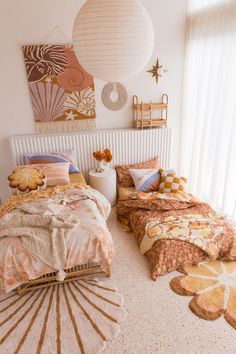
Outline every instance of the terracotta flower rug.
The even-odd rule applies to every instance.
[[[48,353],[55,353],[59,354],[66,353],[82,353],[91,354],[100,353],[105,347],[107,341],[112,339],[120,332],[120,327],[119,323],[125,318],[126,313],[123,307],[123,297],[118,293],[116,288],[110,285],[110,280],[103,283],[94,279],[84,279],[77,281],[53,286],[26,293],[22,296],[12,292],[0,298],[0,353]]]
[[[189,295],[194,297],[190,302],[189,306],[192,312],[199,317],[206,320],[216,320],[222,315],[229,324],[234,328],[236,328],[236,261],[222,262],[224,261],[214,261],[206,263],[200,263],[198,266],[184,267],[183,272],[185,275],[172,279],[170,285],[173,291],[180,295]]]

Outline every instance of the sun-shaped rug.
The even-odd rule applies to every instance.
[[[125,318],[126,313],[123,307],[123,298],[111,284],[109,280],[103,283],[95,279],[90,279],[85,279],[63,284],[53,286],[26,293],[22,296],[12,292],[0,298],[0,353],[11,353],[64,354],[72,353],[93,354],[100,353],[105,347],[107,341],[112,339],[119,333],[120,329],[119,323]]]
[[[180,295],[190,295],[194,296],[189,305],[192,312],[199,317],[206,320],[217,320],[222,314],[226,321],[234,328],[236,328],[236,261],[213,261],[206,263],[200,263],[199,265],[195,266],[184,267],[183,272],[186,275],[172,279],[170,285],[173,291]]]

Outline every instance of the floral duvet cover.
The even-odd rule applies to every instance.
[[[54,215],[65,218],[73,216],[79,223],[68,236],[65,241],[66,253],[66,257],[64,265],[64,269],[68,269],[77,265],[89,263],[97,263],[103,266],[104,270],[108,271],[111,266],[113,254],[113,245],[112,238],[107,228],[106,221],[110,212],[110,204],[100,193],[87,186],[80,184],[75,184],[62,187],[56,187],[46,191],[40,192],[31,192],[25,195],[15,196],[8,199],[0,208],[0,221],[4,221],[12,215],[17,215],[17,218],[26,215]],[[23,244],[20,237],[6,237],[0,237],[0,289],[7,292],[30,280],[55,271],[52,267],[41,259]],[[39,237],[42,230],[38,228]],[[4,222],[0,225],[4,226]]]
[[[208,259],[236,260],[236,232],[227,220],[215,212],[209,205],[198,200],[191,195],[186,193],[172,194],[161,194],[156,192],[148,193],[140,193],[131,188],[119,188],[119,200],[117,206],[117,216],[118,220],[129,232],[133,233],[139,244],[141,253],[147,256],[150,266],[151,277],[154,280],[160,276],[174,270],[179,269],[186,265],[195,264]]]

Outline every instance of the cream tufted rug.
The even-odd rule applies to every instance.
[[[125,318],[126,313],[123,307],[123,299],[115,287],[111,286],[110,281],[102,282],[90,278],[54,286],[27,293],[20,297],[18,294],[12,292],[0,298],[0,353],[21,353],[70,354],[77,353],[96,354],[101,352],[105,347],[107,341],[112,339],[120,332],[120,327],[119,323]]]

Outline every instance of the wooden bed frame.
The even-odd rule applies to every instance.
[[[69,269],[64,270],[66,274],[66,278],[62,281],[56,281],[57,276],[57,272],[50,273],[43,275],[39,278],[33,279],[21,285],[16,289],[19,295],[22,295],[27,292],[38,289],[50,286],[57,284],[61,284],[67,282],[72,281],[86,277],[95,276],[105,276],[109,277],[111,274],[111,269],[105,271],[104,267],[96,263],[86,263],[88,264],[79,265]]]

